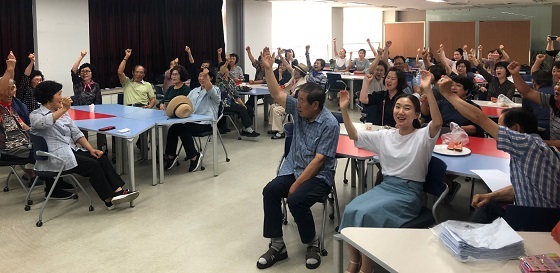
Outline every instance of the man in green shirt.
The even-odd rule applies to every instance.
[[[118,74],[120,82],[123,88],[124,98],[124,105],[131,106],[135,106],[147,108],[153,108],[155,101],[155,96],[154,89],[151,83],[143,80],[145,75],[145,68],[140,65],[136,65],[133,70],[133,75],[132,79],[128,78],[124,73],[127,61],[130,57],[132,49],[125,49],[125,55],[118,68]]]

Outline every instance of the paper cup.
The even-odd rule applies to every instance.
[[[373,129],[373,124],[371,123],[365,123],[365,129],[369,131],[372,131]]]
[[[89,112],[94,112],[95,106],[94,104],[90,104],[89,107]]]

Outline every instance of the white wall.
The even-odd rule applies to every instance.
[[[35,33],[36,37],[35,42],[36,53],[38,62],[36,68],[41,70],[47,80],[53,80],[63,84],[63,95],[68,96],[73,95],[70,69],[82,50],[89,51],[89,25],[88,0],[35,0]],[[89,62],[89,56],[86,56],[82,62]]]
[[[253,54],[255,58],[258,58],[260,51],[266,46],[272,47],[272,4],[269,2],[257,2],[253,0],[244,0],[244,24],[243,28],[245,39],[245,46],[250,46]],[[244,72],[248,74],[250,79],[254,79],[255,71],[246,53],[245,49],[238,52],[239,58],[244,58],[245,62]]]

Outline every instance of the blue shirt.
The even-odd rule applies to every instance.
[[[53,154],[59,157],[65,161],[65,168],[62,170],[70,170],[78,165],[74,155],[73,151],[78,149],[75,142],[85,135],[80,131],[71,118],[67,113],[64,114],[54,122],[53,119],[53,113],[48,109],[42,105],[30,114],[31,126],[31,134],[42,136],[46,141],[48,148],[48,152]],[[35,170],[42,171],[58,171],[60,162],[50,157],[46,160],[38,160],[35,164]]]
[[[531,135],[517,132],[500,125],[497,140],[497,148],[510,154],[510,169],[511,181],[514,191],[516,204],[521,206],[553,208],[560,208],[559,191],[560,193],[560,154],[554,147],[554,150],[544,143],[538,135]]]
[[[279,172],[278,176],[293,174],[297,179],[318,153],[326,157],[324,162],[316,177],[323,180],[330,185],[334,182],[334,178],[336,163],[335,157],[339,134],[339,124],[330,111],[325,106],[315,120],[311,122],[301,117],[297,110],[297,100],[291,96],[287,96],[286,101],[286,112],[290,114],[294,117],[294,126],[293,139],[288,156],[285,162],[282,166]]]
[[[192,90],[187,96],[193,104],[193,113],[196,114],[211,116],[217,121],[218,117],[218,112],[221,98],[220,97],[220,91],[218,87],[212,85],[212,89],[207,91],[202,89],[202,87],[198,87]],[[211,121],[200,121],[199,124],[211,124]]]

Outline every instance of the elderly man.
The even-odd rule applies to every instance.
[[[118,68],[118,74],[120,82],[123,88],[124,96],[124,104],[130,106],[134,106],[148,108],[153,108],[155,101],[155,96],[154,89],[151,83],[144,81],[145,73],[145,68],[140,65],[136,65],[133,70],[133,75],[132,79],[127,77],[124,72],[127,62],[131,55],[133,49],[125,49],[125,55]]]
[[[276,102],[286,109],[286,112],[293,115],[294,123],[293,141],[289,152],[276,178],[267,184],[263,190],[264,216],[264,222],[263,237],[271,239],[269,250],[260,257],[257,263],[259,269],[268,268],[278,261],[288,257],[282,234],[282,219],[281,198],[287,198],[288,205],[297,225],[302,243],[307,244],[306,267],[310,269],[314,269],[320,266],[319,244],[310,207],[315,203],[321,201],[324,196],[330,193],[335,173],[335,156],[339,131],[339,125],[337,121],[327,108],[322,106],[326,96],[319,85],[314,83],[307,83],[302,85],[297,99],[281,91],[272,69],[274,59],[268,47],[263,50],[262,61],[270,93]]]

